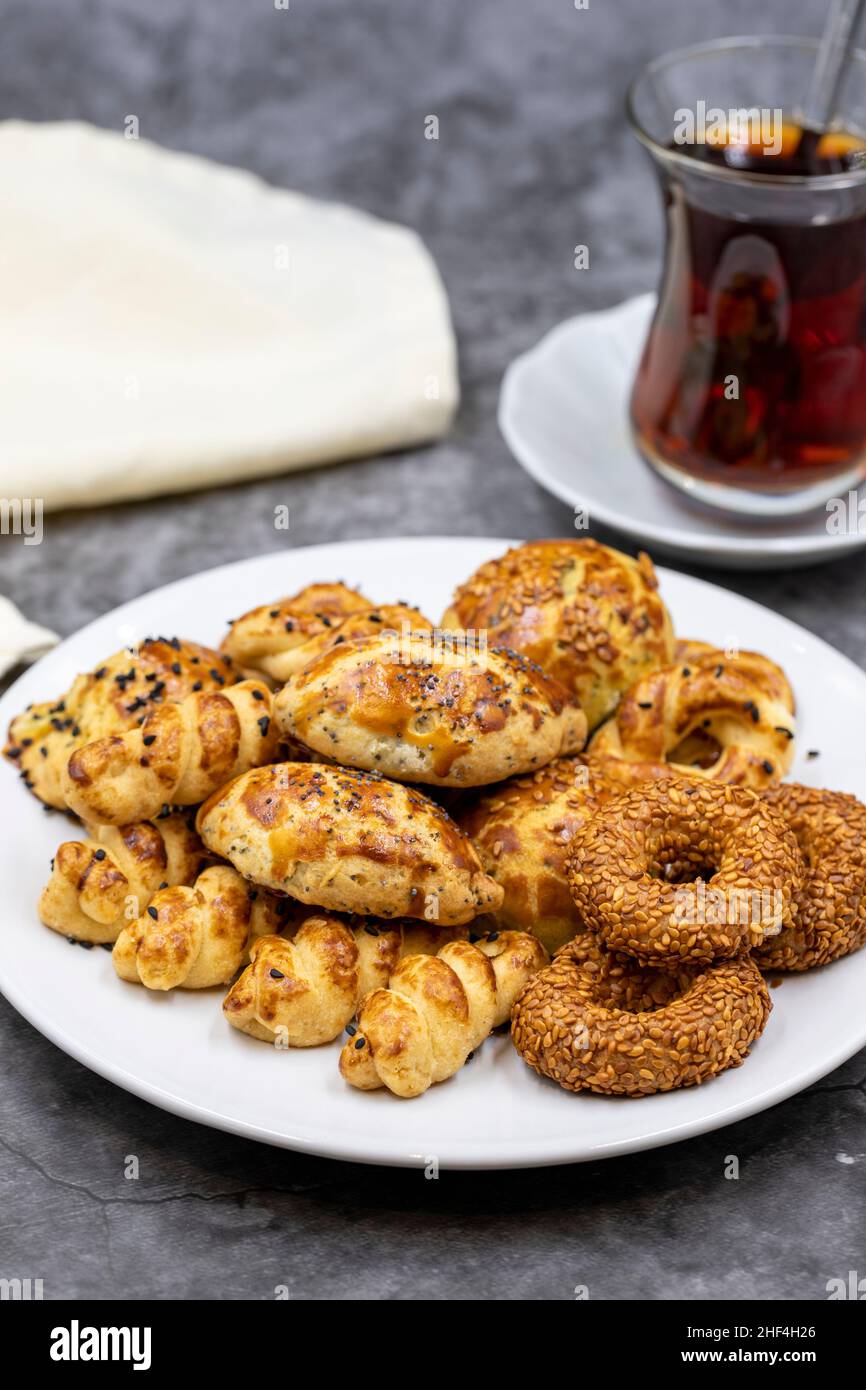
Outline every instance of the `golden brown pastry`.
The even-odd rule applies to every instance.
[[[340,1069],[345,1079],[358,1089],[369,1090],[385,1087],[403,1098],[415,1097],[456,1073],[491,1031],[508,1019],[515,999],[533,975],[547,963],[547,955],[539,941],[527,933],[495,933],[474,945],[467,942],[448,943],[436,956],[409,956],[397,965],[387,989],[376,989],[362,1002],[356,1033],[347,1040],[340,1057]]]
[[[762,794],[763,802],[779,815],[795,836],[807,868],[804,881],[795,893],[792,925],[763,941],[753,952],[753,958],[761,970],[803,971],[826,964],[862,948],[866,941],[866,806],[848,794],[788,783],[766,789]]]
[[[124,925],[115,943],[112,956],[116,973],[126,981],[139,983],[152,990],[165,991],[176,988],[199,989],[228,984],[247,959],[250,942],[263,937],[273,941],[280,924],[274,897],[265,893],[251,894],[248,883],[229,865],[213,865],[203,870],[191,886],[170,886],[158,889],[141,915]]]
[[[374,988],[386,986],[400,958],[414,953],[434,954],[449,940],[468,936],[468,928],[433,928],[411,923],[387,923],[370,919],[342,919],[322,912],[308,916],[291,936],[264,936],[252,945],[249,964],[224,999],[223,1010],[230,1024],[258,1039],[286,1047],[311,1047],[336,1039],[354,1015],[362,998]]]
[[[571,896],[566,870],[571,837],[615,789],[605,777],[576,758],[561,758],[531,775],[515,778],[479,797],[472,806],[459,812],[456,818],[476,846],[483,868],[504,888],[504,899],[501,907],[491,914],[498,928],[532,932],[551,953],[583,929],[582,920]]]
[[[279,685],[308,662],[333,645],[388,629],[401,632],[405,623],[415,630],[428,629],[430,624],[417,609],[403,604],[375,606],[360,593],[339,584],[312,584],[291,597],[258,607],[235,621],[222,644],[222,649],[244,668],[261,672]]]
[[[489,646],[502,646],[525,653],[578,697],[592,730],[616,707],[620,694],[644,674],[673,659],[673,635],[670,617],[659,595],[655,572],[649,557],[642,553],[637,561],[592,539],[535,541],[525,544],[482,566],[457,591],[442,620],[442,628],[486,631]]]
[[[247,879],[330,910],[393,918],[406,917],[442,926],[461,925],[502,902],[502,889],[482,871],[475,848],[442,808],[414,790],[367,773],[303,763],[282,763],[248,772],[217,792],[201,807],[196,824],[207,847],[232,862]]]
[[[535,975],[514,1004],[511,1033],[517,1050],[530,1067],[568,1090],[637,1097],[699,1084],[744,1061],[752,1044],[762,1033],[772,1008],[769,993],[752,955],[700,965],[682,963],[670,970],[648,968],[627,957],[605,951],[589,933],[564,946],[549,967]]]
[[[176,703],[196,690],[213,691],[233,684],[237,678],[229,658],[200,645],[176,638],[148,638],[137,647],[120,650],[87,674],[78,675],[66,695],[30,706],[11,722],[3,755],[17,766],[26,785],[45,804],[65,810],[62,781],[68,759],[79,746],[105,736],[123,733],[139,724],[148,713],[165,704]]]
[[[405,640],[392,634],[367,637],[333,647],[292,677],[275,698],[274,713],[282,733],[345,765],[382,773],[395,779],[445,786],[482,786],[545,765],[560,754],[577,752],[586,741],[587,721],[574,697],[526,657],[502,650],[477,650],[434,632]]]
[[[610,774],[610,761],[617,760],[626,765],[621,771],[624,778],[633,782],[665,775],[667,770],[758,789],[779,781],[789,770],[793,759],[795,730],[793,693],[782,670],[766,657],[747,651],[731,657],[717,649],[690,642],[685,659],[650,673],[623,695],[615,715],[596,732],[587,751],[587,760]]]
[[[654,968],[731,958],[760,945],[766,938],[793,924],[794,903],[805,878],[805,866],[794,833],[755,791],[704,779],[648,781],[612,798],[572,834],[568,867],[569,885],[584,923],[606,948],[633,957]]]
[[[83,841],[68,841],[60,845],[52,862],[51,874],[39,901],[39,917],[46,926],[75,940],[97,943],[114,943],[126,921],[137,916],[160,886],[193,883],[206,852],[187,815],[174,814],[162,819],[118,826],[87,826],[89,838]]]
[[[268,762],[277,755],[278,735],[272,716],[271,692],[262,681],[246,680],[223,691],[193,694],[179,704],[164,706],[148,715],[141,726],[122,735],[102,739],[79,748],[70,759],[63,781],[63,792],[69,806],[85,820],[116,824],[155,816],[167,805],[196,805],[231,778],[248,769]]]

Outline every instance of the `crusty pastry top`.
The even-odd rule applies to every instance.
[[[244,668],[259,671],[280,684],[332,645],[390,628],[399,632],[407,624],[416,630],[429,628],[429,621],[416,609],[404,604],[375,606],[359,592],[338,583],[310,585],[291,597],[255,608],[234,622],[222,644],[222,649]]]
[[[315,905],[337,911],[426,920],[437,926],[461,925],[502,902],[502,890],[483,871],[473,845],[442,808],[418,792],[372,774],[314,764],[284,763],[256,769],[231,781],[201,806],[196,823],[207,847],[231,861],[245,877]]]
[[[442,627],[487,630],[489,644],[521,650],[578,696],[592,730],[615,708],[620,693],[646,672],[671,660],[673,648],[672,623],[660,595],[652,561],[643,553],[637,560],[590,539],[529,542],[482,566],[457,591],[442,620]]]
[[[597,768],[588,766],[581,758],[562,757],[530,775],[519,776],[484,792],[455,816],[478,850],[483,867],[504,889],[504,902],[492,916],[497,928],[533,932],[551,953],[583,928],[568,885],[567,866],[572,835],[617,789]]]
[[[138,818],[151,818],[171,804],[196,805],[229,780],[249,768],[269,763],[278,753],[278,733],[271,715],[271,693],[264,681],[248,679],[220,692],[197,692],[178,702],[150,712],[138,728],[85,744],[70,757],[62,783],[67,805],[85,820],[118,824]]]
[[[61,787],[63,772],[72,753],[80,746],[100,738],[123,733],[141,723],[144,717],[163,704],[177,703],[196,690],[213,691],[233,684],[238,679],[230,658],[195,643],[176,638],[146,638],[137,648],[120,650],[91,671],[76,678],[67,694],[55,700],[34,704],[12,721],[3,754],[20,768],[24,781],[40,800],[62,810],[66,806]]]
[[[291,679],[275,699],[274,713],[282,732],[346,765],[377,771],[399,779],[446,786],[484,785],[543,765],[562,753],[577,752],[585,742],[587,722],[575,698],[527,657],[504,650],[485,650],[436,632],[419,632],[408,640],[387,634],[363,638],[330,648]]]
[[[792,766],[796,730],[793,693],[782,669],[761,654],[746,651],[731,655],[701,642],[678,643],[679,661],[648,674],[624,694],[613,717],[594,734],[587,756],[590,762],[615,775],[614,760],[623,762],[622,779],[635,782],[664,775],[669,771],[757,788],[765,787],[781,779]]]

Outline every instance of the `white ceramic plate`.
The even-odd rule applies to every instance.
[[[564,322],[508,367],[501,388],[498,419],[505,440],[518,461],[541,486],[571,506],[584,509],[590,519],[634,538],[650,550],[724,568],[773,568],[831,561],[866,544],[866,504],[861,518],[846,511],[845,534],[828,534],[826,509],[776,521],[749,521],[700,505],[661,480],[640,457],[632,442],[628,418],[629,394],[654,307],[655,295],[645,294],[606,311],[584,314]],[[858,495],[866,500],[866,483]]]
[[[345,1085],[336,1069],[339,1044],[306,1051],[278,1051],[227,1027],[220,1012],[221,991],[157,995],[116,979],[108,952],[80,949],[38,923],[35,905],[57,843],[75,833],[63,817],[46,815],[7,766],[0,768],[0,799],[4,828],[0,849],[4,908],[0,947],[0,988],[14,1006],[60,1048],[127,1090],[184,1117],[279,1145],[341,1158],[389,1164],[497,1168],[586,1160],[666,1144],[733,1122],[784,1099],[831,1070],[866,1043],[866,951],[774,989],[775,1011],[747,1063],[700,1088],[635,1100],[570,1095],[528,1071],[504,1035],[490,1038],[463,1072],[414,1101],[400,1101],[385,1091],[363,1094]],[[1,725],[27,703],[63,691],[77,672],[91,667],[119,646],[158,631],[218,643],[228,618],[315,580],[342,578],[380,601],[402,598],[416,603],[435,620],[442,614],[453,584],[509,544],[503,540],[452,540],[443,538],[361,542],[299,549],[214,569],[138,598],[91,624],[40,661],[0,701]],[[866,796],[862,715],[866,699],[866,676],[817,638],[751,602],[686,576],[662,571],[663,590],[680,633],[761,649],[784,665],[798,693],[801,729],[795,777]],[[805,760],[808,748],[820,749],[819,759]]]

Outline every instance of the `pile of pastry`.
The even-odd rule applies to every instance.
[[[350,1085],[413,1097],[457,1072],[489,1033],[513,1020],[516,1045],[528,1063],[569,1087],[633,1095],[694,1082],[740,1060],[768,1012],[758,967],[803,969],[860,946],[866,934],[866,836],[859,802],[831,793],[819,827],[833,862],[812,873],[817,812],[803,789],[778,787],[794,757],[794,700],[784,673],[766,657],[676,639],[651,566],[587,539],[528,543],[483,566],[458,588],[438,627],[405,603],[379,605],[343,584],[318,583],[233,620],[219,652],[185,639],[156,637],[109,657],[56,699],[30,707],[13,720],[4,752],[36,798],[81,820],[85,836],[59,845],[38,908],[43,923],[76,942],[106,946],[120,978],[151,990],[229,988],[222,1009],[232,1026],[278,1048],[314,1047],[344,1036],[339,1068]],[[744,930],[678,929],[682,895],[737,882],[730,864],[753,851],[763,815],[782,846],[757,889],[785,887],[784,907]],[[748,1026],[717,1036],[701,1024],[711,1009],[737,1023],[736,992],[748,997]],[[637,878],[654,887],[653,910],[671,913],[673,933],[631,890]],[[683,1066],[643,1064],[662,1034]],[[695,828],[731,824],[731,842]],[[632,848],[621,864],[599,846]]]

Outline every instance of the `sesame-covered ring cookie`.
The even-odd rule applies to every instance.
[[[512,1035],[517,1050],[531,1068],[571,1091],[587,1090],[610,1095],[640,1096],[697,1084],[743,1062],[753,1041],[761,1035],[772,1007],[766,984],[749,954],[701,967],[691,964],[666,973],[604,951],[587,935],[564,946],[550,966],[534,977],[519,995],[512,1014]]]
[[[801,887],[806,870],[793,833],[756,792],[719,783],[675,779],[643,784],[611,799],[573,835],[568,871],[570,887],[580,914],[606,947],[655,966],[729,958],[792,925],[792,897]]]
[[[861,948],[866,940],[866,807],[851,795],[792,784],[783,784],[764,791],[761,799],[783,818],[795,836],[807,866],[805,880],[794,900],[794,924],[763,943],[754,956],[761,969],[801,971],[827,963]]]

